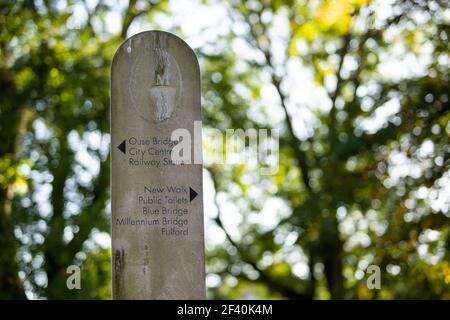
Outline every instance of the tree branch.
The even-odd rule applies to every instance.
[[[131,24],[134,20],[137,17],[143,14],[147,13],[147,11],[145,10],[137,10],[135,6],[137,1],[138,0],[130,0],[127,9],[126,9],[122,23],[122,29],[120,35],[122,39],[125,39],[127,35],[128,30]]]
[[[102,0],[99,0],[98,2],[92,11],[88,9],[87,0],[83,0],[82,2],[86,11],[88,16],[87,23],[88,24],[90,29],[91,29],[92,34],[96,34],[95,33],[94,27],[92,21],[93,18],[97,13],[102,4]]]
[[[293,120],[287,109],[287,102],[288,96],[281,90],[281,79],[275,74],[275,67],[273,63],[273,57],[268,45],[265,49],[263,47],[258,39],[258,35],[252,26],[253,25],[249,20],[248,15],[242,15],[244,20],[246,21],[249,27],[252,39],[249,42],[253,43],[257,50],[262,52],[266,60],[266,64],[270,69],[271,81],[275,88],[280,99],[280,103],[285,115],[285,123],[287,127],[289,135],[289,144],[293,150],[297,161],[300,167],[302,182],[310,196],[313,192],[312,186],[310,182],[309,169],[306,159],[306,154],[299,148],[302,142],[296,135],[293,126]],[[261,19],[261,11],[253,12],[258,14],[260,21]],[[265,26],[261,24],[263,29],[262,31],[263,35],[266,30]]]
[[[338,96],[341,89],[343,78],[342,80],[341,72],[343,65],[344,59],[347,54],[349,46],[351,39],[351,35],[350,31],[344,35],[343,40],[344,43],[339,53],[340,60],[336,75],[337,79],[335,91],[331,95],[332,106],[329,115],[330,121],[329,123],[328,140],[330,143],[330,150],[332,150],[335,144],[336,140],[336,101]]]
[[[213,173],[210,171],[216,194],[214,198],[214,201],[218,211],[217,217],[213,219],[219,227],[223,230],[228,241],[232,246],[236,248],[242,259],[242,261],[252,266],[259,274],[259,279],[270,287],[273,291],[277,291],[289,299],[307,300],[311,300],[313,296],[297,292],[294,288],[290,287],[278,282],[271,277],[266,270],[259,268],[256,262],[252,260],[242,247],[236,242],[232,238],[224,226],[221,217],[220,208],[217,202],[217,183]]]

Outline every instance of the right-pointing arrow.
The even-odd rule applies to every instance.
[[[116,147],[124,154],[126,154],[126,140],[124,140],[121,144]]]
[[[190,201],[191,203],[193,199],[194,200],[198,194],[197,192],[190,187],[189,189],[190,191]]]

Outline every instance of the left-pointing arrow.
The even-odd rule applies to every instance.
[[[126,140],[124,140],[117,148],[124,154],[126,154]]]

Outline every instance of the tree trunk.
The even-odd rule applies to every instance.
[[[19,265],[17,259],[17,250],[18,244],[14,232],[15,224],[13,214],[13,207],[12,203],[14,194],[11,181],[7,181],[6,186],[0,186],[0,281],[0,299],[26,299],[22,282],[19,276]],[[5,133],[2,137],[8,137],[9,141],[5,141],[5,149],[0,154],[0,159],[6,161],[9,159],[12,162],[8,165],[14,165],[19,159],[23,136],[26,130],[27,122],[27,109],[23,106],[21,106],[14,111],[14,109],[3,115],[10,121],[9,125],[2,128]]]
[[[344,292],[343,269],[342,257],[343,253],[342,243],[339,237],[338,224],[335,218],[329,218],[322,223],[321,234],[322,260],[324,264],[324,270],[328,285],[329,291],[331,295],[332,299],[344,299]]]

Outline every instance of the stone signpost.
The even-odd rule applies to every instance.
[[[114,56],[111,69],[111,159],[112,239],[112,278],[114,299],[205,299],[205,291],[202,168],[197,159],[201,156],[201,129],[198,125],[201,120],[200,97],[200,78],[198,62],[194,53],[184,41],[169,33],[158,31],[149,31],[135,35],[123,43]],[[198,141],[193,139],[192,147],[183,149],[180,154],[185,161],[176,161],[175,148],[179,152],[180,143],[187,144],[186,135],[182,137],[176,132],[185,132],[188,138],[196,136]]]

